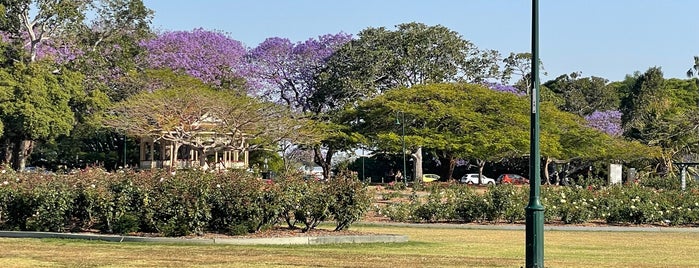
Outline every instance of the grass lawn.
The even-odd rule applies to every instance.
[[[361,226],[352,226],[354,230],[408,235],[411,242],[395,244],[351,244],[300,246],[241,246],[219,245],[180,245],[137,243],[118,243],[55,239],[22,239],[0,238],[0,267],[310,267],[519,267],[524,265],[524,245],[525,235],[523,230],[480,230]],[[699,233],[617,232],[593,232],[547,231],[545,235],[545,266],[550,267],[699,267]]]

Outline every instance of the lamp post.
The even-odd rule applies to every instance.
[[[406,161],[405,152],[405,119],[404,112],[402,111],[398,111],[397,114],[396,120],[396,124],[401,125],[402,132],[401,136],[402,144],[403,166],[403,172],[402,174],[403,182],[406,186],[407,184]],[[398,115],[400,115],[400,119],[399,120]]]
[[[539,267],[544,267],[543,256],[544,241],[543,238],[543,220],[544,208],[540,201],[539,193],[541,180],[540,175],[540,158],[539,135],[539,53],[538,39],[539,37],[538,26],[538,0],[532,0],[532,40],[531,77],[532,81],[531,86],[531,119],[530,142],[530,191],[529,202],[526,208],[526,268]]]
[[[362,182],[365,182],[365,177],[366,179],[365,172],[365,157],[366,159],[365,151],[366,150],[362,149]]]

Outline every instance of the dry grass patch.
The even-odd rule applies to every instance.
[[[399,227],[355,226],[354,231],[408,235],[411,242],[392,244],[350,244],[297,246],[172,245],[168,244],[118,243],[53,239],[18,239],[0,238],[0,267],[236,267],[466,267],[521,267],[524,263],[524,231],[498,230],[441,229]],[[699,267],[699,233],[586,232],[546,231],[545,236],[545,262],[547,267]]]

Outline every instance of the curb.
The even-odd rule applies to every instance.
[[[112,235],[86,234],[43,232],[5,231],[0,231],[0,237],[11,238],[52,238],[73,239],[92,240],[114,242],[145,242],[164,243],[187,244],[215,244],[238,245],[306,245],[329,244],[356,243],[400,243],[408,241],[408,237],[404,235],[365,235],[343,236],[292,237],[264,238],[187,238],[153,237],[126,236]]]

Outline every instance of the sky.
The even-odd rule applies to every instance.
[[[531,52],[531,1],[517,0],[279,0],[144,0],[145,5],[156,12],[151,26],[158,31],[190,31],[196,28],[221,31],[252,49],[268,37],[284,37],[296,42],[326,34],[344,32],[356,36],[361,30],[371,27],[384,27],[395,31],[395,25],[412,22],[419,22],[429,25],[442,25],[458,33],[481,49],[496,49],[504,56],[512,52]],[[661,67],[666,78],[686,78],[686,72],[693,63],[693,57],[699,54],[699,39],[698,0],[539,0],[539,49],[546,75],[542,74],[541,83],[561,75],[579,71],[584,76],[597,76],[613,81],[623,80],[626,75],[653,67]]]

